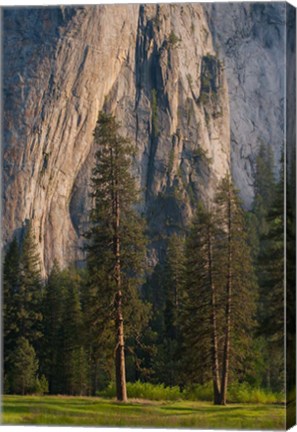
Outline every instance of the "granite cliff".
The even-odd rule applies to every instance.
[[[281,151],[284,147],[285,99],[285,77],[287,45],[286,23],[289,19],[290,6],[284,2],[266,3],[249,2],[231,3],[208,3],[205,7],[215,46],[224,60],[229,92],[230,110],[232,174],[246,207],[250,207],[253,197],[253,181],[257,151],[261,143],[272,148],[274,154],[277,174],[281,155]]]
[[[284,39],[281,3],[264,6],[264,11],[248,5],[203,5],[197,4],[92,6],[25,9],[6,8],[3,13],[4,45],[4,110],[3,161],[4,165],[3,238],[5,243],[16,233],[20,236],[26,221],[31,220],[38,243],[44,274],[49,270],[55,257],[62,265],[83,259],[81,250],[82,235],[88,223],[89,179],[94,160],[93,131],[99,110],[106,109],[115,113],[122,126],[122,132],[129,137],[136,150],[133,169],[142,192],[141,210],[149,220],[152,262],[156,262],[165,235],[182,228],[191,215],[197,200],[212,198],[217,182],[231,169],[246,205],[250,204],[252,197],[253,167],[256,150],[261,140],[271,142],[277,155],[282,144],[283,119],[282,115],[283,93],[282,59],[279,50]]]

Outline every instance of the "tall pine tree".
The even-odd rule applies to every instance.
[[[200,206],[194,218],[187,242],[186,253],[186,276],[182,312],[182,324],[184,353],[182,362],[185,378],[192,383],[204,383],[212,378],[214,393],[214,404],[226,404],[228,383],[232,375],[236,377],[242,372],[251,342],[251,333],[254,323],[256,292],[256,284],[254,276],[250,249],[247,238],[244,213],[230,178],[226,176],[222,181],[218,189],[215,202],[210,212]]]
[[[221,285],[222,291],[221,303],[223,307],[220,329],[222,333],[221,376],[221,389],[220,404],[227,404],[227,390],[230,372],[239,370],[242,368],[251,343],[251,333],[255,324],[254,320],[256,309],[257,287],[247,235],[244,212],[230,177],[227,175],[221,182],[216,198],[216,222],[219,232],[217,241],[218,245],[218,259],[215,284]]]
[[[42,336],[42,286],[41,282],[39,258],[33,232],[30,222],[27,227],[20,252],[17,240],[13,240],[7,252],[4,264],[3,280],[4,284],[4,366],[5,390],[9,392],[15,388],[15,380],[18,374],[16,371],[16,363],[13,359],[17,357],[16,347],[29,344],[28,352],[32,349],[37,357],[40,350],[40,343]]]
[[[131,174],[131,158],[134,151],[128,140],[120,135],[119,131],[120,127],[114,116],[100,112],[94,133],[95,143],[99,146],[96,155],[96,163],[91,181],[92,187],[93,206],[90,217],[91,228],[88,233],[88,267],[90,275],[90,298],[96,299],[93,305],[89,303],[90,313],[93,319],[89,326],[94,331],[100,331],[101,344],[103,348],[110,343],[110,338],[103,336],[107,333],[115,335],[114,340],[117,399],[121,401],[127,401],[125,355],[125,344],[124,321],[128,318],[127,314],[133,300],[138,298],[136,294],[139,282],[139,275],[143,272],[145,253],[144,224],[135,209],[138,195],[134,179]],[[115,332],[110,328],[113,321],[115,326]]]
[[[199,205],[192,223],[186,246],[186,275],[181,322],[183,337],[183,358],[182,365],[186,373],[185,378],[188,383],[194,382],[203,383],[212,378],[214,393],[214,404],[220,403],[220,391],[221,387],[219,365],[219,334],[218,329],[219,321],[218,294],[219,287],[215,284],[216,260],[215,254],[216,236],[216,230],[212,214]]]

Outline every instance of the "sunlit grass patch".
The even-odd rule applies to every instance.
[[[227,406],[215,406],[210,402],[178,401],[167,401],[131,400],[125,404],[119,403],[113,400],[99,398],[51,396],[38,397],[34,396],[3,396],[3,412],[2,423],[7,424],[26,424],[94,426],[131,426],[179,428],[201,428],[284,429],[284,406],[273,404],[231,404]]]

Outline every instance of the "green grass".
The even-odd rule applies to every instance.
[[[175,401],[173,402],[163,401],[131,400],[127,403],[123,404],[110,400],[99,398],[52,396],[3,396],[3,403],[2,424],[32,424],[94,426],[124,426],[182,428],[213,428],[262,429],[284,429],[284,405],[268,404],[231,404],[225,407],[215,406],[208,402]]]

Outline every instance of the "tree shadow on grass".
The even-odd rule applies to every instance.
[[[242,415],[255,413],[262,412],[263,414],[271,412],[271,405],[268,406],[264,405],[260,405],[256,406],[247,404],[243,404],[240,406],[232,406],[231,404],[224,406],[212,405],[208,406],[186,407],[164,406],[160,406],[160,410],[171,411],[174,413],[180,411],[194,414],[196,413],[203,414],[201,413],[210,414],[221,414],[228,415],[237,414],[241,413]],[[274,405],[273,408],[278,409],[284,407],[281,405]]]
[[[15,405],[11,404],[12,405],[5,404],[5,405],[3,408],[2,412],[12,414],[16,414],[27,413],[29,408],[28,404],[19,404]]]

